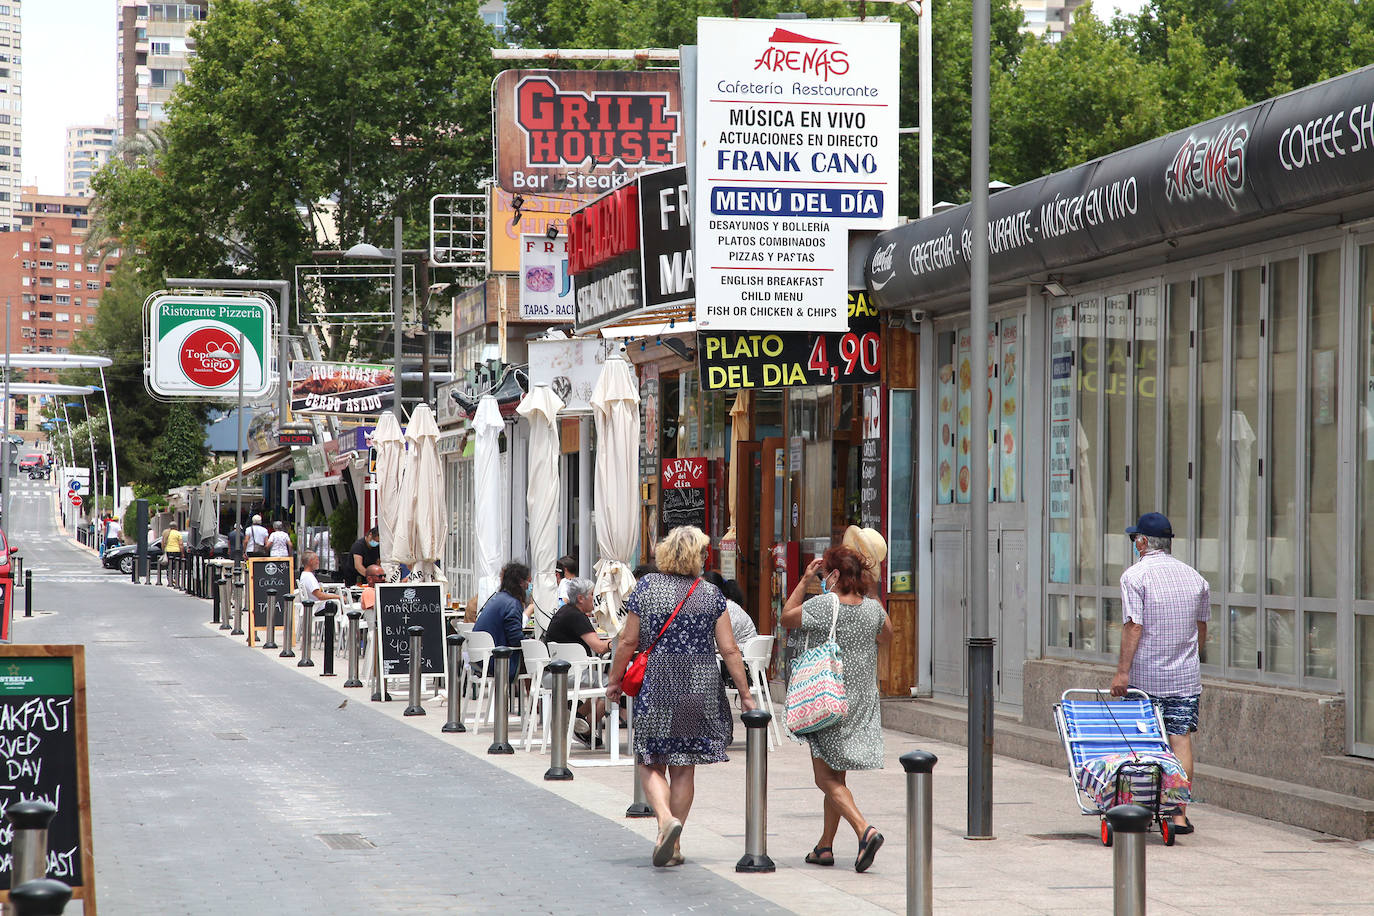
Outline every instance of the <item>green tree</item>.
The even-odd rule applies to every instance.
[[[152,456],[157,482],[163,492],[177,487],[201,482],[208,454],[204,444],[205,434],[203,423],[185,402],[179,401],[172,404],[168,411],[164,430],[153,443]]]

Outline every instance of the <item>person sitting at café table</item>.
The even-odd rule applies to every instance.
[[[365,568],[366,585],[362,588],[360,596],[360,604],[362,609],[367,610],[372,609],[375,605],[375,586],[385,580],[385,571],[379,564],[372,564]]]
[[[610,651],[612,641],[599,635],[591,619],[595,615],[594,584],[586,578],[573,578],[568,580],[568,601],[555,613],[544,635],[545,644],[580,643],[585,645],[590,655],[598,656]],[[591,711],[591,700],[579,704],[573,732],[586,743],[591,744],[591,730],[588,716]],[[584,666],[579,680],[582,687],[591,686],[593,673],[590,666]],[[605,700],[598,698],[596,714],[600,718],[605,716]],[[544,680],[546,687],[552,687],[552,675],[545,671]]]
[[[523,622],[526,601],[532,581],[530,568],[522,562],[509,562],[502,568],[500,589],[489,597],[479,613],[474,626],[474,631],[490,634],[496,647],[508,646],[514,650],[510,658],[510,679],[514,681],[520,669],[522,659],[520,649],[521,641],[524,637]]]

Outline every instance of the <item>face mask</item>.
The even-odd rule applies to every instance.
[[[1140,554],[1137,546],[1134,540],[1132,542],[1133,562],[1140,560]]]
[[[532,582],[527,584],[526,591],[526,596],[532,596],[533,593]]]
[[[829,593],[828,580],[823,578],[821,581],[821,593]]]
[[[375,540],[368,540],[367,544],[371,547],[375,547],[379,546],[379,541]]]

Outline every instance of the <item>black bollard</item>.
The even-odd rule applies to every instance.
[[[244,609],[245,592],[244,571],[240,565],[235,571],[233,586],[234,623],[230,635],[244,635],[242,624]]]
[[[334,666],[334,647],[335,639],[334,630],[337,605],[332,601],[327,601],[321,609],[315,612],[315,617],[322,617],[324,621],[323,658],[323,670],[320,677],[335,677]]]
[[[10,806],[5,814],[5,819],[10,825],[13,832],[11,878],[16,885],[46,877],[49,826],[57,810],[55,806],[41,801],[28,801]]]
[[[25,606],[24,617],[33,617],[32,570],[26,570],[24,574],[25,588]]]
[[[460,632],[446,636],[446,642],[448,649],[448,677],[447,690],[448,718],[441,731],[447,733],[456,733],[467,732],[462,720],[462,711],[463,699],[461,687],[461,650],[466,639]]]
[[[359,677],[360,649],[360,625],[363,614],[360,610],[352,609],[347,612],[348,674],[343,686],[347,688],[356,688],[365,686]]]
[[[409,674],[409,704],[403,712],[403,716],[415,716],[426,715],[426,711],[420,704],[422,670],[423,627],[416,625],[408,628],[409,640],[409,656],[408,660]]]
[[[220,623],[221,619],[221,606],[220,601],[221,597],[219,585],[219,575],[217,570],[213,573],[212,604],[212,614],[211,623],[216,624]]]
[[[492,650],[491,658],[495,660],[495,670],[493,687],[495,710],[493,728],[493,742],[488,750],[488,754],[513,754],[514,750],[508,740],[509,714],[509,683],[510,659],[514,649],[507,646],[499,646]]]
[[[552,675],[551,752],[550,766],[544,775],[545,781],[568,781],[574,778],[567,765],[569,716],[568,697],[568,678],[571,665],[566,659],[557,659],[548,663],[545,669]]]
[[[1152,820],[1151,812],[1140,805],[1118,805],[1108,810],[1104,816],[1113,841],[1113,868],[1114,916],[1144,916],[1146,909],[1145,833]]]
[[[745,854],[736,865],[736,872],[772,873],[776,867],[766,851],[767,790],[767,730],[771,717],[766,711],[755,709],[743,713],[741,718],[747,730],[746,757],[746,820],[745,831],[746,847]]]
[[[932,790],[933,768],[938,759],[934,754],[916,749],[903,755],[900,760],[907,775],[907,837],[906,892],[908,916],[931,916],[933,901],[932,866]]]
[[[268,637],[261,647],[265,650],[275,649],[279,648],[276,642],[276,631],[277,593],[276,589],[268,589],[266,593],[269,599],[266,611],[266,622],[268,629]],[[250,627],[252,622],[250,618]]]
[[[16,916],[61,916],[72,895],[72,889],[60,880],[43,878],[26,882],[11,890],[10,897]]]
[[[313,627],[314,616],[313,611],[314,603],[308,595],[302,603],[301,626],[302,633],[301,644],[301,658],[296,667],[314,667],[314,663],[311,657],[312,645],[311,631]]]
[[[232,630],[230,621],[232,602],[232,577],[230,571],[224,567],[218,567],[217,592],[221,610],[220,630]]]
[[[293,592],[287,592],[283,597],[283,647],[278,657],[287,658],[295,658],[296,654],[293,649],[295,625],[294,600],[295,596]]]

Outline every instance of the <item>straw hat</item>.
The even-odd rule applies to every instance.
[[[842,540],[843,546],[852,549],[862,555],[870,567],[875,568],[880,565],[887,555],[887,545],[883,535],[873,528],[861,528],[856,525],[851,525],[846,531]]]

